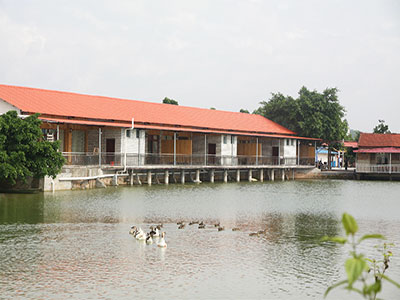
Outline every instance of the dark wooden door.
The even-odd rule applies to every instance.
[[[106,139],[106,163],[109,164],[115,164],[115,155],[112,153],[115,153],[115,139]]]
[[[214,165],[216,162],[216,144],[210,144],[212,143],[208,144],[208,164],[210,165]]]

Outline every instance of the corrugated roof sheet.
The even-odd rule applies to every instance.
[[[381,134],[365,133],[361,133],[360,135],[359,142],[358,144],[360,148],[363,147],[400,147],[400,134]]]
[[[107,120],[119,122],[130,122],[132,117],[138,122],[164,125],[194,127],[223,130],[240,131],[293,135],[295,133],[274,122],[258,115],[235,112],[222,111],[158,103],[147,102],[81,94],[16,86],[4,85],[0,85],[0,98],[25,112],[32,113],[38,113],[53,116],[83,118],[101,120]]]

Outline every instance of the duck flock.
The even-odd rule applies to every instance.
[[[163,229],[163,224],[158,225],[150,226],[150,232],[147,233],[140,228],[142,227],[132,226],[129,232],[135,238],[140,241],[144,241],[148,244],[153,244],[154,240],[156,242],[158,247],[165,248],[167,247],[167,242],[166,244],[165,237],[166,233],[160,229]],[[188,223],[189,226],[196,225],[198,226],[198,229],[205,229],[207,226],[217,228],[218,231],[224,231],[225,227],[220,225],[220,223],[210,224],[212,225],[207,225],[202,221],[192,221]],[[249,233],[249,236],[259,236],[267,233],[267,229]],[[180,221],[176,223],[178,225],[178,229],[183,229],[186,227],[186,223],[184,221]],[[231,231],[240,231],[241,229],[237,227],[233,227]]]

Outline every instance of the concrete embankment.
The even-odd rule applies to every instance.
[[[340,179],[351,180],[356,179],[356,173],[352,170],[326,170],[322,171],[317,168],[315,168],[311,170],[298,171],[296,172],[295,179]]]

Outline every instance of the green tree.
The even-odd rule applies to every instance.
[[[373,132],[373,133],[384,134],[390,134],[391,132],[388,125],[386,125],[384,120],[379,120],[378,119],[379,123],[378,125],[374,127]]]
[[[57,151],[59,144],[58,142],[51,142],[43,140],[43,135],[40,126],[41,122],[38,118],[38,114],[29,116],[23,119],[18,116],[16,111],[10,111],[0,116],[0,185],[5,186],[11,186],[20,181],[25,182],[28,177],[41,178],[47,175],[54,177],[60,172],[65,160],[60,152]]]
[[[340,141],[345,137],[348,130],[348,122],[344,119],[345,113],[345,109],[340,104],[337,95],[338,90],[335,88],[327,88],[321,93],[315,91],[309,91],[306,87],[302,87],[299,92],[299,97],[295,99],[289,96],[284,96],[282,93],[272,94],[271,100],[260,102],[261,106],[253,113],[258,113],[279,124],[293,131],[302,136],[309,137],[319,138],[327,142]]]
[[[348,122],[344,119],[345,113],[345,109],[339,102],[337,95],[338,91],[336,88],[327,88],[321,94],[315,90],[311,91],[303,87],[299,90],[299,95],[296,99],[290,96],[284,96],[282,93],[272,94],[271,100],[260,102],[261,105],[254,113],[260,114],[273,121],[295,132],[301,136],[317,138],[321,139],[329,145],[329,153],[333,148],[340,149],[340,141],[344,139],[348,130]],[[328,155],[328,164],[330,167],[330,152]]]
[[[166,104],[179,105],[178,103],[179,102],[173,99],[171,99],[167,97],[165,97],[162,102],[162,103]]]
[[[246,109],[240,109],[240,111],[238,112],[245,113],[249,114],[249,111]]]

